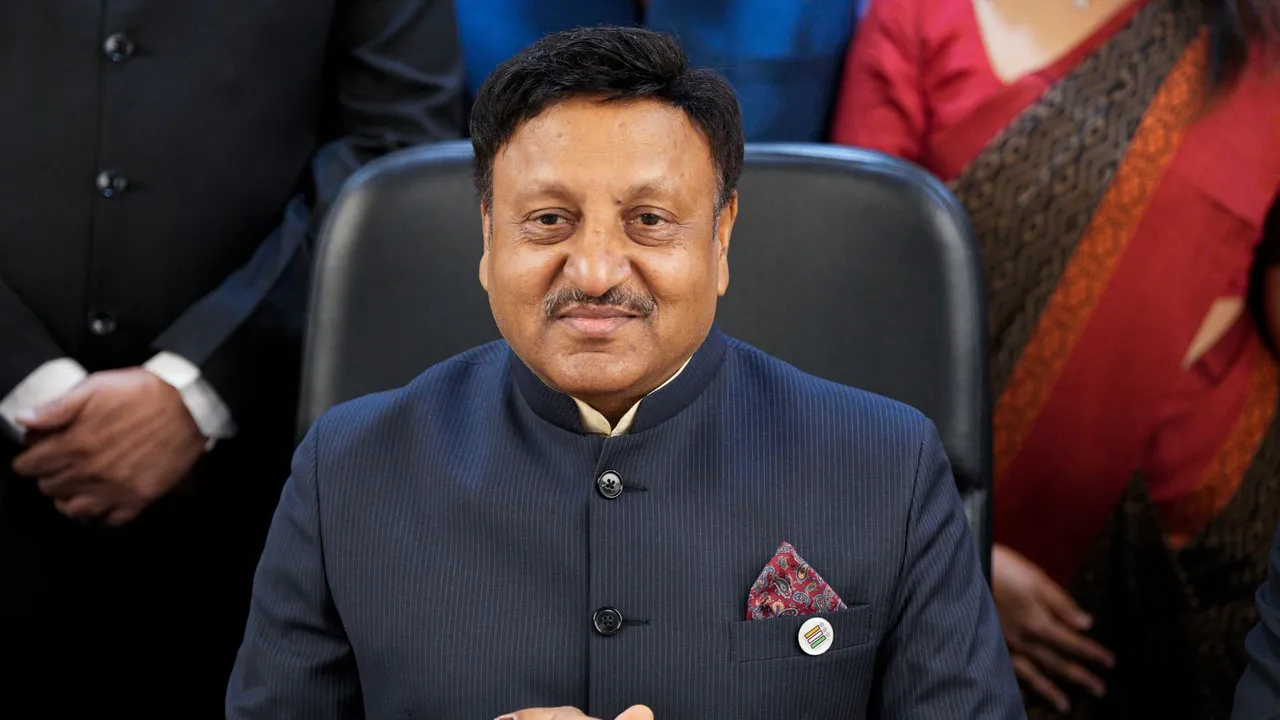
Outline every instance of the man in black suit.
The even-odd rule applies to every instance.
[[[728,248],[739,205],[735,188],[744,153],[741,116],[732,91],[718,75],[692,67],[672,37],[642,29],[605,27],[549,35],[496,70],[479,93],[471,123],[484,235],[479,274],[504,341],[482,346],[428,370],[405,388],[344,404],[318,420],[298,451],[255,580],[250,619],[226,700],[231,720],[336,720],[344,718],[491,718],[515,711],[521,720],[576,717],[672,718],[1022,718],[1022,705],[992,603],[944,452],[932,423],[907,406],[813,377],[721,334],[713,325],[717,299],[728,287]]]
[[[368,159],[404,146],[460,135],[460,64],[450,0],[219,0],[108,0],[0,3],[0,95],[7,100],[0,122],[0,424],[0,717],[219,717],[226,680],[243,627],[252,574],[293,445],[299,349],[312,231],[345,179]]]

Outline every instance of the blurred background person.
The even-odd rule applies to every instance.
[[[995,454],[994,594],[1017,671],[1037,715],[1044,711],[1042,698],[1077,717],[1224,718],[1244,662],[1243,637],[1256,619],[1252,594],[1265,575],[1268,540],[1280,516],[1277,360],[1263,330],[1278,320],[1275,256],[1262,253],[1268,215],[1280,187],[1280,79],[1274,68],[1277,6],[1273,1],[1173,0],[873,0],[850,55],[834,126],[835,141],[887,152],[919,164],[948,182],[973,218],[989,287]]]
[[[220,718],[226,679],[243,632],[252,575],[294,446],[300,336],[313,228],[345,179],[365,161],[396,148],[460,135],[462,70],[450,0],[351,0],[339,3],[135,2],[0,4],[0,96],[10,100],[0,115],[0,166],[6,169],[0,213],[0,426],[0,576],[0,717]]]
[[[1278,527],[1269,557],[1269,567],[1265,583],[1259,588],[1256,597],[1259,616],[1259,622],[1250,632],[1245,641],[1248,658],[1246,669],[1238,684],[1232,710],[1231,720],[1274,720],[1280,716],[1280,527]]]
[[[695,65],[715,68],[730,81],[739,97],[748,141],[824,141],[832,106],[859,0],[806,0],[800,3],[774,0],[515,0],[467,0],[457,5],[469,96],[473,97],[484,79],[500,63],[543,36],[556,31],[599,24],[640,25],[678,35]]]

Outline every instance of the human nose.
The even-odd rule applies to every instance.
[[[630,241],[620,224],[601,222],[589,222],[574,240],[564,270],[566,276],[579,290],[593,297],[598,297],[628,280],[632,273],[631,261],[627,251]]]

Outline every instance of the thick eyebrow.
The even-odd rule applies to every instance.
[[[535,184],[517,192],[515,199],[516,203],[523,203],[538,198],[553,198],[563,200],[575,200],[575,194],[566,186],[558,182],[552,182]]]
[[[628,189],[622,196],[616,199],[618,203],[642,197],[652,197],[664,199],[670,198],[676,194],[670,182],[663,180],[656,180],[637,184]]]

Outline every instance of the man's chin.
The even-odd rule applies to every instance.
[[[548,374],[550,383],[560,391],[578,398],[609,396],[624,393],[634,386],[643,374],[643,369],[636,356],[605,351],[576,353],[558,360]]]

